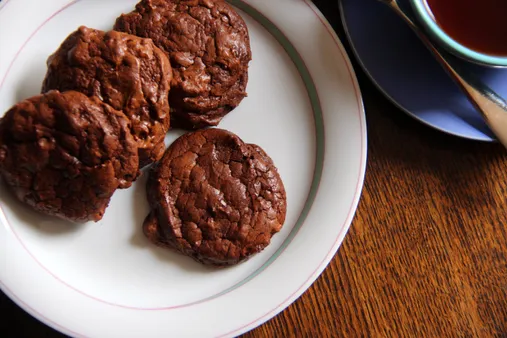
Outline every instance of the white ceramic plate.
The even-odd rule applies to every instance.
[[[136,182],[133,187],[115,194],[101,222],[76,226],[33,212],[13,199],[2,184],[0,194],[0,285],[3,291],[39,320],[71,336],[102,337],[231,337],[254,328],[280,312],[304,292],[328,264],[345,236],[354,214],[363,184],[366,158],[366,127],[360,92],[350,63],[341,44],[327,22],[308,0],[233,0],[250,29],[253,58],[250,68],[249,95],[238,108],[224,119],[220,126],[237,134],[246,142],[258,144],[266,150],[278,167],[286,188],[288,199],[287,219],[282,231],[274,237],[270,246],[250,260],[235,267],[217,270],[206,268],[188,258],[153,246],[142,235],[141,224],[148,211],[144,189],[145,177]],[[136,0],[51,0],[9,0],[0,7],[0,113],[19,101],[38,93],[45,71],[46,58],[68,34],[81,25],[108,30],[120,13],[132,10]],[[169,144],[182,133],[171,131],[166,139]]]

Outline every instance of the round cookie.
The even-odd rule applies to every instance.
[[[83,94],[73,91],[63,92],[51,91],[45,94],[32,97],[13,106],[0,120],[0,173],[9,189],[23,202],[41,212],[77,222],[82,222],[90,220],[97,221],[101,219],[115,189],[129,187],[139,174],[139,161],[136,143],[130,131],[130,122],[122,112],[115,110],[95,97],[89,98]]]
[[[166,55],[149,40],[123,33],[112,31],[108,32],[82,27],[69,35],[56,52],[47,59],[48,70],[43,83],[42,92],[54,89],[61,91],[74,90],[79,91],[89,96],[97,96],[117,110],[122,110],[131,121],[131,131],[137,142],[141,167],[160,159],[165,149],[164,140],[170,121],[168,97],[172,75],[171,67]]]
[[[171,116],[173,124],[187,129],[218,125],[221,119],[238,105],[246,95],[245,91],[248,79],[248,66],[251,56],[249,36],[246,24],[238,13],[223,0],[142,0],[131,13],[122,15],[116,20],[115,29],[143,37],[151,38],[155,44],[168,54],[174,73],[170,94]]]
[[[227,131],[219,129],[205,129],[181,136],[168,148],[161,161],[152,168],[147,185],[147,195],[151,210],[143,225],[144,234],[154,243],[172,248],[206,265],[224,266],[236,264],[263,250],[270,242],[272,236],[282,228],[286,214],[286,193],[281,179],[276,168],[267,154],[258,146],[244,143],[239,137]]]

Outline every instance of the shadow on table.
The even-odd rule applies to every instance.
[[[417,181],[421,179],[432,182],[447,199],[450,205],[457,199],[467,199],[478,207],[488,205],[493,199],[494,189],[492,189],[494,175],[490,175],[501,165],[507,157],[507,152],[500,143],[474,141],[452,136],[433,129],[418,122],[401,111],[392,104],[370,83],[362,72],[358,71],[364,98],[367,117],[369,143],[369,160],[368,167],[390,167],[394,166],[402,167],[406,180],[414,184],[414,193],[419,188]],[[391,175],[388,171],[384,175]]]

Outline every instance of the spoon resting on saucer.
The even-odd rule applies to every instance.
[[[399,5],[398,0],[377,0],[387,5],[399,16],[407,23],[425,45],[433,54],[435,58],[447,72],[464,93],[468,99],[481,114],[491,130],[506,149],[507,147],[507,102],[490,88],[460,66],[445,52],[436,47],[425,34]]]

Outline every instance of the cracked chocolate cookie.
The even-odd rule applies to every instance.
[[[97,221],[101,219],[115,189],[129,187],[139,174],[139,161],[136,143],[130,131],[130,122],[125,115],[94,97],[90,98],[78,92],[72,91],[61,93],[57,91],[50,92],[27,99],[13,106],[0,120],[0,173],[9,189],[15,194],[18,199],[41,212],[77,222],[82,222],[90,220]]]
[[[167,150],[161,161],[152,168],[147,185],[147,194],[151,210],[144,223],[143,228],[145,235],[155,244],[172,248],[206,265],[224,266],[236,264],[261,251],[269,244],[272,236],[282,228],[286,214],[286,193],[280,176],[270,157],[258,146],[244,143],[239,137],[230,132],[219,129],[206,129],[184,135],[176,140]]]
[[[89,96],[96,96],[117,110],[122,110],[131,121],[131,131],[137,143],[141,167],[160,159],[165,149],[164,138],[169,127],[170,117],[168,98],[172,76],[171,67],[166,55],[148,39],[144,39],[131,35],[114,31],[106,32],[81,26],[78,30],[69,35],[56,52],[47,59],[48,70],[43,83],[42,92],[54,89],[61,91],[74,90],[79,91]]]
[[[251,58],[250,42],[246,24],[238,13],[223,0],[142,0],[131,13],[122,15],[116,20],[115,29],[139,36],[152,39],[154,43],[168,54],[173,70],[174,76],[171,85],[170,102],[173,125],[189,129],[217,125],[223,117],[237,106],[246,95],[245,91],[248,79],[248,65]]]

